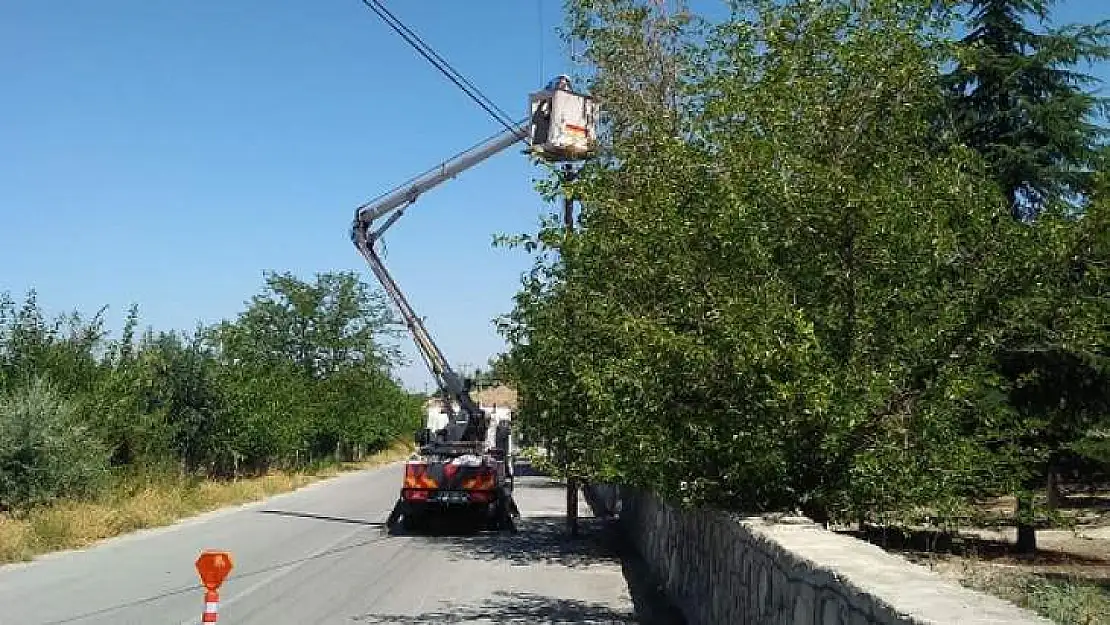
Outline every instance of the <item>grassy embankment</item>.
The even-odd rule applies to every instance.
[[[987,567],[976,567],[975,571],[970,571],[959,581],[967,586],[1003,598],[1048,618],[1061,625],[1110,625],[1110,591],[1103,584],[1077,576],[1053,577],[1035,573],[1018,573]]]
[[[1110,493],[1101,492],[1096,495],[1071,494],[1063,499],[1056,524],[1038,531],[1038,549],[1035,555],[1020,554],[1015,548],[1011,514],[1015,503],[1011,497],[981,503],[978,512],[983,518],[953,535],[942,536],[921,527],[908,528],[902,533],[891,527],[889,534],[876,527],[866,536],[850,532],[935,571],[950,580],[1006,600],[1033,611],[1061,625],[1110,625]]]
[[[1074,496],[1066,498],[1060,513],[1065,522],[1058,527],[1044,529],[1038,532],[1039,549],[1035,557],[1014,553],[1012,529],[1004,534],[981,529],[982,543],[961,558],[954,559],[940,569],[964,585],[1000,597],[1037,613],[1061,625],[1110,625],[1110,538],[1105,529],[1110,521],[1110,511],[1105,505],[1108,500],[1105,496],[1090,498]],[[1012,510],[1012,498],[1004,498],[1004,509]]]
[[[98,541],[138,530],[168,525],[178,520],[223,507],[251,502],[273,495],[288,492],[344,472],[369,468],[402,459],[412,452],[411,444],[400,443],[361,462],[325,465],[318,468],[292,472],[273,472],[260,477],[218,481],[161,474],[134,475],[121,479],[93,501],[64,501],[19,515],[0,515],[0,564],[27,560],[48,552],[85,547]]]

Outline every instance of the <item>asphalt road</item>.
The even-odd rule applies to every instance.
[[[537,476],[517,479],[517,501],[523,517],[516,535],[489,533],[423,536],[389,536],[382,526],[395,500],[401,474],[398,464],[378,470],[349,474],[267,501],[205,515],[176,525],[114,539],[84,551],[53,554],[31,563],[0,568],[0,625],[93,624],[179,625],[200,623],[204,597],[193,564],[201,549],[224,549],[233,553],[235,569],[221,591],[219,623],[240,625],[334,623],[636,623],[621,564],[602,543],[592,539],[567,540],[563,530],[564,488]]]

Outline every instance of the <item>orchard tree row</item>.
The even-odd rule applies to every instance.
[[[576,198],[582,211],[572,234],[553,215],[540,231],[507,241],[541,252],[501,327],[511,346],[504,364],[519,392],[527,436],[545,441],[573,475],[646,487],[678,501],[750,511],[799,509],[817,520],[888,522],[961,518],[983,496],[1017,495],[1023,547],[1032,548],[1035,493],[1043,493],[1048,475],[1074,466],[1105,467],[1110,453],[1110,187],[1093,81],[1076,70],[1078,63],[1110,57],[1106,24],[1048,30],[1046,0],[732,0],[728,18],[711,21],[655,3],[630,0],[570,0],[568,32],[604,112],[603,156],[566,181],[553,172],[541,192]]]
[[[163,470],[221,477],[258,473],[271,468],[296,468],[319,462],[357,459],[411,435],[420,421],[420,402],[402,389],[389,373],[399,356],[390,339],[394,325],[384,301],[351,273],[320,274],[312,284],[286,274],[268,274],[263,290],[236,319],[186,333],[139,331],[139,316],[133,307],[120,337],[110,341],[100,314],[88,319],[76,314],[47,320],[32,291],[21,304],[6,296],[0,297],[0,510],[23,508],[60,498],[92,495],[117,473],[136,469]]]

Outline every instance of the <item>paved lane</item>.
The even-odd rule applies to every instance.
[[[202,516],[177,525],[112,540],[85,551],[51,555],[32,563],[0,568],[0,625],[123,624],[198,624],[203,603],[192,562],[204,548],[228,549],[235,556],[235,570],[221,592],[220,624],[244,625],[322,623],[634,623],[631,601],[620,563],[596,542],[564,540],[562,506],[566,496],[561,486],[539,477],[517,478],[517,500],[523,516],[517,536],[487,533],[455,536],[388,536],[381,526],[394,502],[401,477],[399,465],[347,475],[259,503]],[[590,514],[583,504],[580,515]]]

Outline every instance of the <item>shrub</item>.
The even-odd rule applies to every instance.
[[[0,509],[24,508],[66,497],[78,498],[88,496],[101,486],[107,474],[108,453],[76,419],[74,407],[59,396],[46,382],[39,378],[26,387],[0,397]]]

